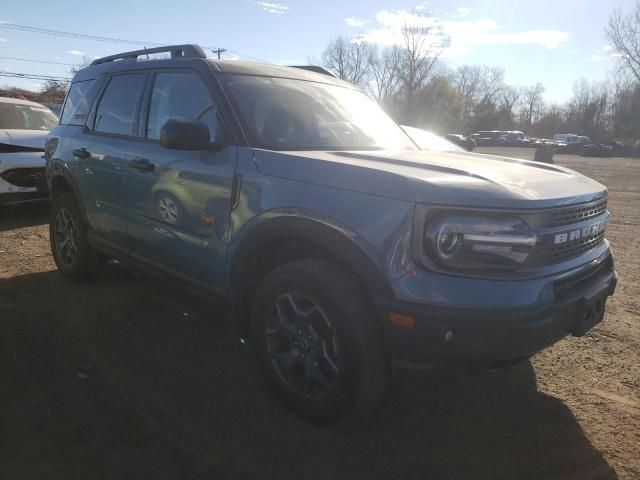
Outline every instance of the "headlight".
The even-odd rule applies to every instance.
[[[425,225],[422,246],[422,254],[442,267],[454,270],[478,270],[482,269],[501,270],[513,270],[524,264],[535,246],[537,238],[524,221],[516,217],[500,217],[456,215],[435,217]]]

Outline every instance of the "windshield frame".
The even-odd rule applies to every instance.
[[[323,82],[319,80],[313,80],[282,76],[270,75],[261,75],[246,73],[217,72],[218,82],[228,101],[238,124],[248,145],[253,148],[275,151],[373,151],[391,150],[420,151],[419,147],[411,137],[401,127],[396,121],[392,118],[373,100],[360,90],[352,86],[339,84],[332,82]],[[393,126],[404,144],[401,148],[385,145],[297,145],[293,146],[273,145],[268,145],[261,142],[249,127],[242,108],[238,102],[235,94],[229,84],[234,80],[242,77],[253,78],[260,78],[270,80],[281,80],[285,82],[299,82],[303,84],[311,84],[318,85],[322,88],[334,88],[352,92],[368,102],[374,107],[389,124]]]

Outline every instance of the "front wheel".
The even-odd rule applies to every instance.
[[[324,259],[308,259],[288,263],[271,272],[263,281],[254,299],[252,311],[252,338],[258,358],[269,386],[286,406],[302,417],[314,421],[331,420],[361,416],[376,406],[386,390],[390,374],[390,363],[381,326],[369,297],[353,273],[341,266]]]

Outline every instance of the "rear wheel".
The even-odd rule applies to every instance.
[[[367,412],[377,404],[386,390],[390,373],[389,357],[385,345],[381,326],[368,296],[354,275],[345,268],[324,259],[307,259],[286,264],[271,272],[264,280],[255,297],[252,310],[252,339],[262,368],[269,386],[288,408],[307,419],[317,421],[359,416]]]
[[[49,228],[51,248],[56,265],[63,274],[75,280],[86,280],[90,278],[97,266],[97,254],[88,242],[87,233],[87,228],[84,222],[74,196],[70,193],[66,193],[55,198],[52,208]]]

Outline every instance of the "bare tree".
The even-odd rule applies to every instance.
[[[606,33],[624,64],[634,76],[637,82],[640,82],[640,1],[637,1],[633,11],[626,15],[623,12],[621,8],[617,8],[611,13]]]
[[[72,66],[69,70],[69,71],[72,76],[84,68],[90,65],[93,60],[89,57],[85,56],[83,56],[81,61],[76,65]]]
[[[66,82],[54,80],[48,80],[42,87],[37,97],[37,101],[42,103],[59,104],[63,103],[66,94],[68,83]]]
[[[480,88],[483,73],[481,66],[474,66],[464,65],[457,69],[454,79],[454,85],[457,90],[463,99],[464,106],[463,109],[463,117],[465,120],[469,118],[475,106]]]
[[[406,109],[403,116],[406,123],[413,123],[415,119],[415,104],[416,96],[429,79],[436,62],[448,44],[448,39],[437,25],[424,22],[425,26],[418,26],[405,24],[402,29],[403,43],[400,50],[400,60],[398,74],[402,91],[404,95]]]
[[[522,114],[522,119],[524,123],[530,126],[541,112],[542,108],[544,104],[543,95],[545,88],[542,83],[539,82],[534,85],[522,88],[523,105]]]
[[[457,90],[463,98],[464,104],[463,115],[465,120],[468,120],[472,113],[477,107],[481,106],[485,107],[490,104],[495,105],[499,99],[500,93],[505,87],[504,78],[504,70],[496,67],[492,68],[485,66],[469,65],[465,65],[458,68],[454,77],[454,84]]]
[[[499,106],[500,110],[508,113],[512,117],[517,105],[520,100],[521,96],[521,92],[518,88],[511,86],[505,86],[502,90],[500,94]]]
[[[356,40],[350,40],[345,37],[339,36],[330,42],[322,54],[322,62],[323,66],[334,72],[339,78],[355,85],[361,85],[366,79],[369,73],[370,62],[369,64],[371,47],[365,42]]]
[[[385,49],[381,52],[376,49],[371,50],[369,58],[369,65],[371,81],[369,85],[369,93],[380,103],[387,103],[398,91],[400,80],[398,73],[400,61],[400,50],[396,45]]]

